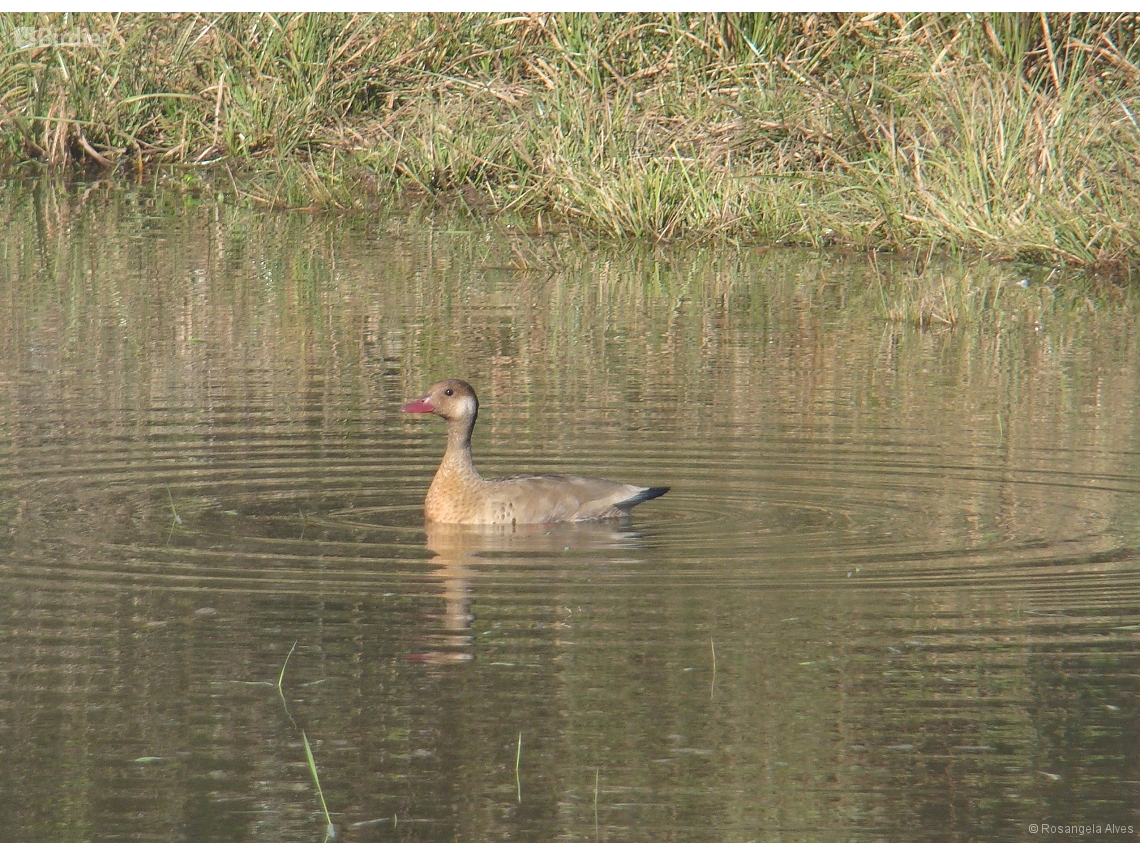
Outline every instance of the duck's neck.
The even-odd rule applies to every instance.
[[[481,479],[473,464],[471,449],[471,438],[475,421],[474,419],[454,419],[448,421],[448,439],[445,454],[439,469],[440,474],[445,473],[467,479]]]

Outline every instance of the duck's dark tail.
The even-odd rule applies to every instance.
[[[621,510],[626,511],[639,504],[661,496],[669,491],[670,487],[651,487],[646,488],[629,499],[616,505]]]

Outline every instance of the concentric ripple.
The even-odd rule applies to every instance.
[[[495,445],[484,450],[487,471],[566,471],[588,459],[642,483],[670,483],[671,493],[642,507],[624,524],[563,526],[447,538],[424,530],[419,503],[441,451],[437,425],[394,417],[392,409],[358,415],[335,432],[306,428],[306,420],[214,410],[208,426],[194,410],[164,409],[155,424],[134,433],[107,431],[72,443],[59,439],[6,458],[9,514],[9,572],[19,576],[69,578],[76,582],[283,590],[303,590],[334,575],[341,590],[402,582],[439,564],[497,567],[507,574],[542,575],[600,562],[624,573],[638,565],[659,581],[682,583],[692,578],[757,586],[812,586],[831,583],[897,586],[983,585],[1032,589],[1065,572],[1087,573],[1111,565],[1113,587],[1136,583],[1133,542],[1112,526],[1121,506],[1136,507],[1140,478],[1067,470],[1063,451],[1033,450],[1033,468],[1007,464],[998,449],[970,449],[964,454],[940,446],[870,441],[860,445],[729,435],[713,454],[701,444],[674,441],[667,459],[655,450],[663,434],[584,438],[582,456],[548,456],[540,462]]]

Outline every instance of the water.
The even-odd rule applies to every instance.
[[[1097,297],[1096,313],[1072,311],[1085,292],[997,267],[944,262],[918,273],[913,261],[788,251],[593,246],[570,237],[414,217],[354,221],[265,214],[95,188],[86,194],[13,193],[0,246],[0,632],[0,837],[7,840],[323,840],[326,821],[304,752],[308,740],[338,839],[358,841],[1136,840],[1140,829],[1140,453],[1135,403],[1140,372],[1135,310],[1128,300]],[[513,537],[424,529],[420,504],[444,445],[441,421],[397,410],[441,376],[465,376],[482,398],[474,452],[482,473],[570,472],[673,487],[626,523],[519,531]],[[966,330],[920,330],[883,319],[898,283],[938,275],[1008,283],[999,306]]]

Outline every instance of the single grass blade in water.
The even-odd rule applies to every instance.
[[[295,641],[286,657],[279,674],[279,678],[277,682],[277,688],[284,701],[283,691],[282,687],[284,674],[286,670],[289,660],[299,641]]]
[[[336,832],[335,827],[331,820],[323,793],[313,753],[305,731],[301,728],[301,733],[308,767],[317,790],[318,795],[326,821],[326,833],[325,842],[336,840]],[[278,692],[287,714],[296,728],[296,723],[288,709],[287,703],[283,693],[283,679],[289,661],[299,641],[295,641],[286,657],[279,674],[277,685]]]
[[[326,820],[326,842],[335,840],[336,836],[336,831],[331,819],[323,793],[314,757],[307,736],[302,729],[302,739],[310,772],[317,790],[320,801]]]
[[[520,730],[518,741],[516,756],[515,772],[516,774],[517,798],[519,803],[521,804],[521,782],[519,772],[519,768],[521,756],[522,733]]]

